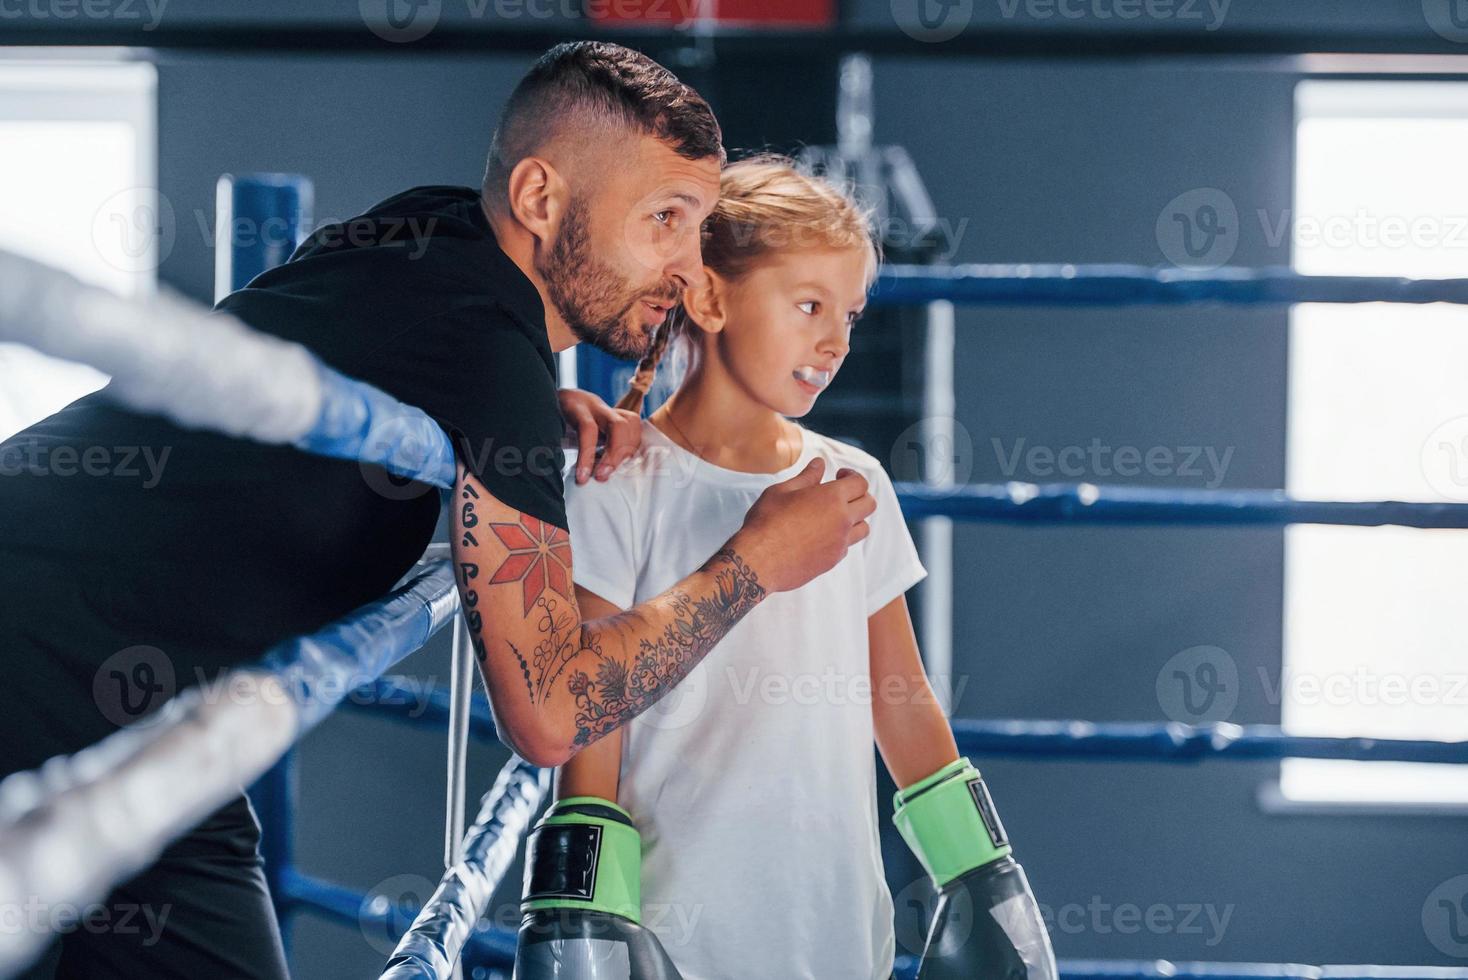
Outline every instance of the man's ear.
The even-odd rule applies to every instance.
[[[683,293],[682,302],[690,320],[705,333],[720,333],[726,324],[726,311],[728,282],[711,269],[704,267],[704,275],[701,282],[686,287]]]
[[[533,156],[522,158],[513,168],[508,179],[507,198],[509,208],[516,220],[541,242],[550,242],[554,239],[568,200],[568,188],[563,178],[549,162],[542,158]]]

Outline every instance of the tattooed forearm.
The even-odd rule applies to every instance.
[[[625,612],[585,622],[574,592],[570,535],[564,529],[504,505],[465,474],[456,488],[453,537],[454,567],[466,624],[503,737],[527,758],[541,765],[556,765],[649,707],[680,681],[767,594],[754,571],[733,548],[726,547],[676,587]]]
[[[714,555],[702,570],[715,576],[712,593],[695,597],[681,590],[668,593],[674,615],[656,640],[641,639],[629,662],[602,653],[593,636],[584,648],[595,653],[595,678],[579,668],[571,674],[568,686],[577,706],[575,747],[589,745],[652,705],[687,675],[748,611],[766,596],[753,570],[731,549],[726,547]]]

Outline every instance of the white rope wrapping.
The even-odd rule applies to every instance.
[[[0,250],[0,340],[15,341],[54,356],[88,364],[114,377],[106,392],[128,408],[161,414],[182,425],[275,444],[292,443],[311,430],[320,413],[322,397],[316,358],[304,347],[253,331],[233,318],[178,298],[159,296],[141,300],[126,299],[33,260]]]
[[[112,886],[153,863],[165,847],[266,772],[290,746],[364,680],[369,681],[417,649],[458,612],[452,564],[433,550],[409,581],[384,598],[315,633],[281,643],[257,665],[229,671],[213,682],[183,691],[155,714],[73,755],[53,758],[36,770],[15,773],[0,783],[0,978],[26,966],[51,941],[54,909],[80,909],[105,897]],[[41,911],[41,921],[26,920],[30,909]]]
[[[171,700],[146,727],[123,730],[73,756],[54,758],[37,770],[17,773],[6,780],[0,819],[0,897],[11,911],[0,932],[0,976],[8,976],[31,961],[53,938],[49,925],[56,910],[80,909],[103,898],[113,885],[152,864],[171,840],[197,824],[243,786],[260,777],[291,744],[296,734],[296,704],[273,675],[257,671],[234,672],[227,689],[192,689]]]

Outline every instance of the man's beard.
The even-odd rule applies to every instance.
[[[652,337],[639,323],[629,323],[629,314],[651,291],[630,288],[625,280],[592,255],[586,210],[580,200],[573,200],[562,222],[549,253],[537,267],[557,310],[578,339],[621,359],[640,359],[650,348]],[[660,291],[660,296],[670,303],[676,300],[676,292],[669,288]]]

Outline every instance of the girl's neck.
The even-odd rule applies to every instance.
[[[764,405],[758,403],[731,384],[718,384],[696,368],[678,389],[649,419],[660,431],[682,447],[715,466],[740,472],[774,473],[789,467],[798,460],[802,444],[800,427]]]

